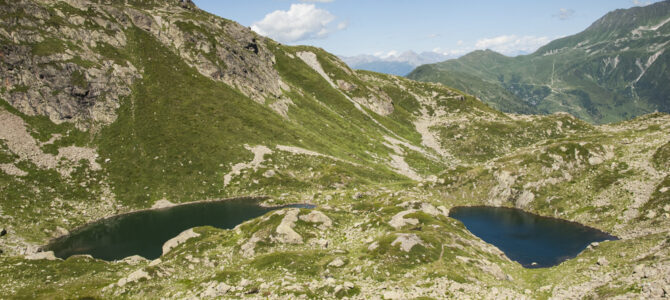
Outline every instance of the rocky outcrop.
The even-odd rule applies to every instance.
[[[221,81],[236,88],[257,102],[264,103],[266,98],[279,98],[282,94],[281,88],[283,84],[280,77],[274,68],[275,58],[267,43],[272,42],[255,33],[248,28],[234,22],[220,19],[209,19],[199,20],[187,16],[181,17],[182,7],[175,7],[169,6],[147,12],[131,8],[124,11],[130,15],[134,25],[144,29],[165,45],[183,58],[185,62],[194,67],[203,75],[214,80]]]
[[[129,5],[123,8],[90,2],[70,0],[61,3],[66,9],[53,8],[48,4],[39,4],[34,1],[22,0],[0,7],[0,29],[13,28],[9,30],[0,30],[0,73],[2,77],[0,97],[26,115],[47,115],[54,123],[73,122],[81,129],[85,130],[98,125],[106,125],[115,121],[121,98],[130,95],[132,84],[142,77],[142,72],[121,54],[127,45],[126,29],[135,26],[149,33],[205,76],[236,88],[256,102],[263,103],[269,98],[281,99],[281,86],[285,86],[274,67],[275,57],[268,45],[270,41],[235,22],[219,20],[199,20],[181,15],[197,8],[190,0],[175,0],[176,5],[168,5],[164,2],[155,2],[156,8],[136,7]],[[277,110],[281,112],[287,109],[290,100],[277,102]],[[66,22],[61,26],[55,26],[60,22]],[[11,15],[26,16],[16,18]],[[89,15],[86,11],[96,12]]]
[[[29,255],[25,257],[28,260],[55,260],[57,259],[55,256],[53,251],[47,251],[45,252],[39,252]]]
[[[166,254],[174,248],[186,242],[188,240],[199,236],[201,235],[197,233],[191,228],[181,233],[177,236],[165,242],[162,248],[162,255]]]
[[[0,29],[0,40],[4,40],[0,49],[0,73],[4,79],[0,96],[24,114],[48,116],[53,123],[75,122],[80,129],[86,129],[97,124],[109,124],[116,119],[116,110],[120,104],[120,98],[130,94],[130,87],[136,79],[140,77],[138,70],[130,62],[107,57],[99,52],[100,47],[125,47],[126,38],[120,25],[101,14],[94,20],[87,20],[99,26],[82,26],[86,21],[82,16],[66,14],[55,8],[55,13],[31,1],[14,1],[12,5],[0,7],[0,28],[16,28],[11,30],[12,34]],[[65,26],[53,26],[55,18],[66,21]],[[4,17],[13,14],[24,15],[26,18],[16,18]],[[99,24],[106,26],[103,31]]]

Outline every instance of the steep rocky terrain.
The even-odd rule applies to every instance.
[[[407,77],[417,80],[443,83],[475,95],[494,107],[506,112],[527,113],[549,113],[566,111],[588,122],[600,124],[624,120],[655,111],[670,112],[670,92],[666,84],[670,81],[670,51],[670,1],[663,1],[647,6],[616,10],[602,17],[581,33],[553,41],[529,55],[508,57],[490,50],[473,52],[460,58],[417,68]]]
[[[258,35],[236,23],[205,13],[188,1],[130,0],[0,1],[1,76],[4,84],[0,96],[0,224],[9,234],[0,237],[0,298],[297,298],[472,298],[661,297],[670,294],[670,238],[670,180],[668,176],[670,115],[654,113],[617,124],[594,126],[567,114],[523,116],[498,112],[474,97],[443,85],[417,82],[395,76],[352,70],[336,57],[318,48],[285,46]],[[83,224],[116,214],[175,203],[258,195],[269,196],[265,204],[312,203],[316,209],[280,209],[226,231],[205,226],[189,230],[166,244],[162,258],[151,261],[136,256],[112,263],[81,255],[61,260],[37,248]],[[469,233],[461,223],[446,216],[452,206],[476,204],[517,207],[536,213],[580,222],[618,235],[621,240],[595,244],[574,259],[547,269],[525,269],[495,248]]]

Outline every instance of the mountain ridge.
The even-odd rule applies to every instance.
[[[480,61],[471,60],[469,56],[436,64],[435,68],[419,67],[407,77],[424,81],[440,82],[459,88],[469,87],[474,94],[483,93],[483,100],[498,109],[509,112],[534,113],[550,113],[558,111],[566,111],[590,122],[599,123],[615,122],[642,114],[657,111],[670,111],[668,91],[661,82],[670,77],[667,68],[668,54],[666,50],[670,27],[665,23],[670,17],[670,2],[662,1],[648,6],[610,12],[580,33],[553,41],[529,55],[507,57],[489,52],[477,52]],[[458,84],[458,77],[464,75],[478,77],[480,80],[468,80],[468,84]]]

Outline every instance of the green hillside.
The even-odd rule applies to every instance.
[[[0,226],[9,232],[0,238],[0,299],[249,298],[255,299],[336,298],[362,299],[471,298],[560,298],[655,297],[667,284],[670,256],[667,152],[670,139],[670,115],[657,113],[610,125],[593,125],[567,114],[531,115],[504,114],[481,101],[487,93],[470,88],[465,80],[450,87],[371,72],[351,70],[335,56],[315,47],[282,45],[232,21],[209,14],[187,1],[80,1],[0,0]],[[166,205],[249,196],[267,196],[263,205],[310,203],[315,209],[282,208],[228,230],[205,227],[194,228],[193,236],[152,262],[138,256],[109,262],[82,255],[60,260],[39,248],[85,224],[119,214]],[[447,216],[450,208],[465,205],[505,206],[582,223],[614,234],[621,239],[593,245],[577,257],[552,268],[526,269],[466,230],[462,223]],[[511,91],[490,85],[490,94],[510,98]],[[505,57],[483,52],[493,61],[507,61]],[[540,89],[524,93],[542,96]]]
[[[463,90],[477,96],[490,105],[505,112],[524,113],[540,113],[567,112],[591,123],[607,123],[630,119],[639,115],[656,111],[670,112],[670,94],[666,82],[670,81],[668,43],[670,37],[670,1],[663,1],[648,6],[617,10],[607,14],[581,33],[553,41],[529,55],[507,57],[489,50],[473,52],[460,58],[432,65],[419,66],[407,78],[423,81],[437,82]]]

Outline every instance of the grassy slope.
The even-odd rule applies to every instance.
[[[122,100],[118,121],[98,132],[82,132],[69,125],[54,125],[45,118],[24,116],[2,101],[4,108],[22,118],[29,126],[34,137],[45,142],[56,132],[66,136],[55,144],[42,146],[45,152],[55,153],[59,147],[74,145],[97,148],[104,171],[94,172],[82,166],[67,180],[52,170],[40,170],[26,161],[17,166],[30,173],[22,179],[1,174],[3,221],[13,222],[17,234],[36,244],[47,239],[55,226],[71,228],[95,216],[78,214],[82,210],[114,213],[100,208],[104,181],[112,188],[118,210],[148,207],[161,197],[176,202],[265,193],[282,202],[309,201],[316,204],[334,221],[334,228],[322,230],[300,220],[294,229],[303,236],[330,240],[327,250],[305,245],[284,245],[269,238],[258,244],[256,256],[243,257],[239,246],[256,234],[270,236],[281,220],[279,215],[253,220],[236,231],[201,228],[195,230],[203,235],[172,251],[160,265],[109,263],[77,257],[62,261],[28,261],[18,256],[0,256],[0,282],[9,287],[0,292],[0,297],[45,298],[116,297],[182,297],[202,291],[210,280],[236,285],[243,279],[261,279],[274,284],[262,289],[260,296],[367,297],[380,293],[385,285],[441,291],[436,282],[447,282],[453,288],[434,297],[486,297],[493,287],[513,291],[518,296],[529,288],[538,297],[549,297],[551,292],[539,292],[540,286],[555,285],[559,291],[592,279],[584,274],[600,256],[609,257],[611,265],[600,271],[615,272],[620,279],[642,260],[633,257],[667,241],[662,234],[651,234],[606,244],[554,269],[528,270],[504,259],[467,232],[459,221],[418,212],[406,216],[420,220],[418,225],[395,230],[387,222],[403,209],[397,205],[412,200],[447,207],[489,203],[489,191],[497,185],[496,172],[507,171],[516,176],[512,196],[501,204],[513,207],[516,195],[529,188],[537,198],[526,210],[579,221],[606,230],[628,231],[649,226],[667,229],[667,220],[659,217],[624,223],[616,217],[623,214],[633,199],[624,187],[638,178],[648,178],[639,168],[626,164],[632,161],[642,164],[653,159],[655,170],[664,171],[667,146],[667,115],[654,115],[614,126],[615,131],[592,126],[565,115],[513,118],[495,111],[468,95],[464,100],[438,100],[433,108],[424,106],[412,94],[444,93],[445,88],[369,72],[348,73],[338,66],[333,56],[317,48],[270,45],[277,59],[276,70],[293,89],[285,94],[293,100],[288,120],[226,85],[205,78],[147,33],[133,27],[126,30],[128,46],[104,53],[114,59],[130,61],[144,71],[131,96]],[[382,135],[394,135],[420,146],[421,137],[412,124],[424,107],[431,115],[440,110],[447,112],[443,125],[432,128],[444,148],[466,163],[453,169],[406,148],[408,164],[443,181],[422,187],[390,170],[384,161],[390,154]],[[393,99],[395,112],[387,117],[367,112],[392,133],[375,123],[302,61],[288,56],[299,51],[313,51],[330,77],[354,83],[360,88],[346,93],[350,96],[367,96],[369,89],[382,90]],[[264,166],[235,178],[232,185],[224,188],[222,178],[235,163],[250,161],[253,156],[243,145],[294,145],[358,163],[363,167],[321,158],[289,155],[275,151]],[[609,296],[640,290],[642,282],[603,284],[592,295]],[[391,245],[398,233],[416,233],[425,243],[406,253]],[[656,210],[659,216],[668,200],[659,190],[668,184],[660,181],[642,211]],[[138,269],[146,270],[153,279],[122,287],[106,287]],[[309,282],[332,276],[338,285],[350,280],[356,287],[336,293],[333,285],[309,288]],[[589,156],[605,152],[605,146],[614,147],[615,156],[598,165],[589,165]],[[526,185],[562,176],[568,171],[570,179],[531,188]],[[16,159],[1,142],[0,164]],[[599,197],[610,192],[620,196],[602,206],[595,205]],[[491,263],[513,277],[501,280],[489,268]],[[342,269],[327,266],[336,257],[347,261]],[[279,175],[266,179],[262,173],[276,166]],[[237,292],[241,295],[262,285],[257,281]],[[301,291],[283,287],[281,280],[301,286]],[[368,250],[370,239],[379,243],[378,249]],[[546,170],[560,161],[560,170]],[[55,198],[65,200],[57,207]],[[622,146],[621,140],[635,141]],[[363,197],[351,197],[362,191]]]

